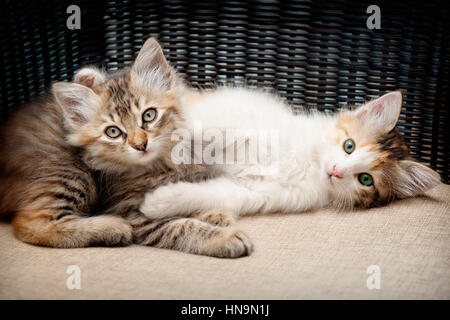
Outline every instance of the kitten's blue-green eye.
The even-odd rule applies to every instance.
[[[362,173],[358,175],[358,179],[361,184],[367,186],[371,186],[373,183],[373,179],[371,175],[367,173]]]
[[[351,154],[355,149],[355,143],[352,139],[348,139],[344,141],[343,147],[344,151],[348,154]]]
[[[149,108],[143,113],[142,118],[144,123],[148,123],[154,121],[156,118],[157,114],[157,110],[154,108]]]
[[[117,127],[115,126],[111,126],[107,128],[106,127],[105,133],[108,137],[113,138],[117,138],[122,135],[122,131]]]

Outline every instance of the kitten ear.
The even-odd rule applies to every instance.
[[[98,103],[97,99],[98,99],[97,95],[89,88],[83,85],[73,83],[59,82],[53,84],[52,91],[56,101],[63,111],[66,116],[66,121],[69,126],[74,129],[79,128],[91,120],[97,111]]]
[[[139,52],[137,57],[134,62],[131,71],[132,76],[147,90],[169,90],[176,84],[177,78],[175,72],[166,59],[162,49],[157,40],[153,38],[149,38],[144,44]]]
[[[94,67],[87,67],[80,69],[75,75],[72,82],[78,83],[91,88],[100,84],[106,81],[107,77],[107,76],[106,72]]]
[[[420,163],[414,161],[408,160],[400,160],[400,171],[397,183],[395,187],[395,194],[401,198],[411,197],[422,194],[435,186],[440,183],[440,177],[438,173],[424,165]]]
[[[355,111],[358,118],[368,126],[372,127],[381,132],[386,133],[391,131],[395,126],[399,118],[402,104],[402,95],[401,91],[395,91],[384,95],[381,97],[369,102]]]

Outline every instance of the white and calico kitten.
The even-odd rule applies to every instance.
[[[286,104],[271,94],[240,88],[223,88],[215,91],[201,94],[194,99],[187,97],[183,106],[187,127],[194,128],[197,121],[201,122],[204,131],[213,128],[223,131],[230,128],[262,132],[278,132],[277,139],[266,139],[271,142],[268,150],[280,153],[271,157],[278,160],[268,166],[261,162],[251,164],[217,165],[224,173],[219,177],[198,183],[178,182],[163,186],[146,195],[145,200],[140,209],[148,218],[161,218],[171,216],[186,216],[214,209],[227,210],[237,215],[278,212],[298,212],[327,206],[340,207],[370,207],[384,204],[396,198],[410,197],[423,193],[437,184],[441,180],[437,173],[409,157],[407,147],[395,128],[402,106],[402,95],[399,91],[389,93],[354,110],[343,110],[332,115],[317,112],[294,115]],[[245,148],[246,144],[240,143],[237,148]],[[252,138],[248,135],[244,140]]]

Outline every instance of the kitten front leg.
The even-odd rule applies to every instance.
[[[241,229],[234,227],[223,227],[216,225],[194,218],[182,218],[174,217],[157,220],[149,219],[137,211],[128,215],[127,219],[133,228],[134,239],[137,244],[161,248],[177,250],[188,253],[212,256],[222,258],[236,258],[249,255],[253,252],[253,245],[248,236]],[[217,216],[218,212],[212,212],[198,217],[204,219],[208,219],[212,216]]]
[[[234,218],[232,213],[227,211],[218,209],[214,209],[200,214],[195,216],[195,218],[213,225],[215,225],[223,227],[228,227],[234,225],[236,222]]]
[[[190,216],[211,210],[218,209],[232,212],[239,215],[251,212],[257,212],[264,204],[262,196],[259,194],[251,191],[244,186],[226,177],[222,177],[195,183],[182,182],[174,183],[163,186],[151,193],[147,193],[139,211],[149,218],[156,219],[177,216]]]

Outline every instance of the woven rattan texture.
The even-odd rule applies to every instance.
[[[200,1],[19,1],[1,1],[0,33],[1,37],[0,54],[0,116],[4,120],[10,111],[44,91],[52,81],[70,79],[78,68],[86,64],[101,63],[107,70],[114,70],[130,64],[136,52],[148,36],[158,36],[170,61],[193,86],[208,87],[215,84],[230,83],[271,87],[293,104],[294,111],[301,105],[327,111],[336,109],[346,104],[357,104],[396,88],[404,91],[404,101],[399,126],[414,156],[438,170],[445,181],[449,181],[449,77],[450,60],[449,37],[449,4],[445,1],[422,1],[418,2],[376,1],[381,9],[381,30],[369,30],[366,26],[368,2],[354,1]],[[81,8],[81,30],[68,30],[66,26],[66,9],[72,2]]]

